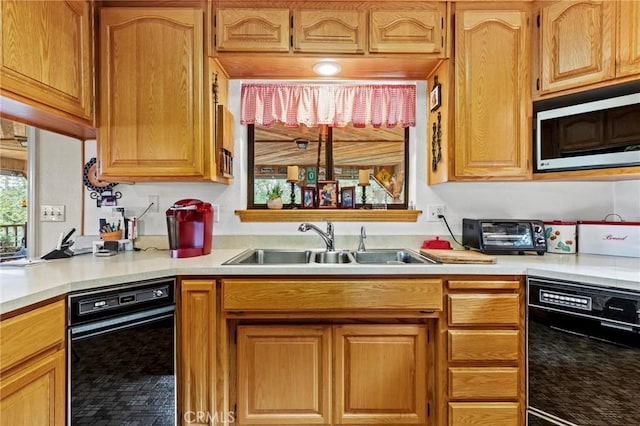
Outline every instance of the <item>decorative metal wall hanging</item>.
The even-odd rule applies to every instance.
[[[110,205],[112,206],[117,204],[116,200],[121,198],[122,194],[118,191],[113,191],[113,188],[119,183],[103,181],[98,178],[96,157],[89,160],[84,166],[83,171],[83,182],[85,186],[90,192],[91,199],[95,199],[98,207],[105,205]]]
[[[431,148],[432,156],[432,170],[434,173],[437,169],[437,166],[441,159],[442,154],[441,143],[442,132],[441,129],[441,114],[442,113],[438,112],[437,117],[437,125],[435,121],[432,127],[432,150]]]

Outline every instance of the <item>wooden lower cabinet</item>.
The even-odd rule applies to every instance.
[[[4,320],[0,324],[0,391],[0,424],[16,426],[47,425],[65,425],[66,400],[65,321],[65,302],[61,300],[31,310]]]
[[[30,363],[26,364],[15,373],[2,377],[0,384],[0,424],[16,426],[23,425],[65,425],[65,384],[66,380],[65,367],[65,350],[59,350],[54,353]]]
[[[330,371],[331,329],[327,326],[241,326],[237,328],[238,408],[238,420],[240,424],[330,424],[330,396],[331,376]]]
[[[180,284],[180,297],[178,308],[177,345],[178,343],[177,372],[178,393],[177,410],[178,424],[200,425],[207,424],[215,424],[216,408],[216,322],[216,288],[214,280],[183,280]]]
[[[446,374],[441,372],[441,378],[446,384],[448,426],[523,426],[525,422],[524,412],[525,400],[524,337],[524,289],[521,277],[511,280],[449,280],[446,286],[447,324],[441,324],[442,342],[446,347]]]
[[[238,425],[273,424],[277,425],[308,424],[426,424],[427,337],[426,326],[417,324],[397,325],[358,324],[354,325],[257,325],[237,326]]]

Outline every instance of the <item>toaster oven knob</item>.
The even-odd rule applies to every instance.
[[[542,227],[538,225],[534,225],[534,232],[538,234],[542,233],[543,232]]]

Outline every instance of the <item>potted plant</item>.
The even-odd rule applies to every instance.
[[[280,184],[276,184],[276,185],[268,189],[267,194],[267,207],[270,209],[282,209],[283,205],[282,197],[283,189]]]

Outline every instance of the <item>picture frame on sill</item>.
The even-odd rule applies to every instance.
[[[316,207],[316,188],[311,186],[303,186],[302,189],[302,193],[301,208],[308,209],[312,209]]]
[[[332,180],[322,180],[317,182],[317,208],[338,208],[338,181]]]
[[[437,75],[434,79],[434,86],[430,93],[429,99],[430,111],[436,111],[440,107],[441,103],[441,84],[437,82]]]
[[[355,189],[354,185],[349,187],[343,187],[340,189],[341,197],[341,202],[340,207],[346,209],[351,209],[355,208]]]

